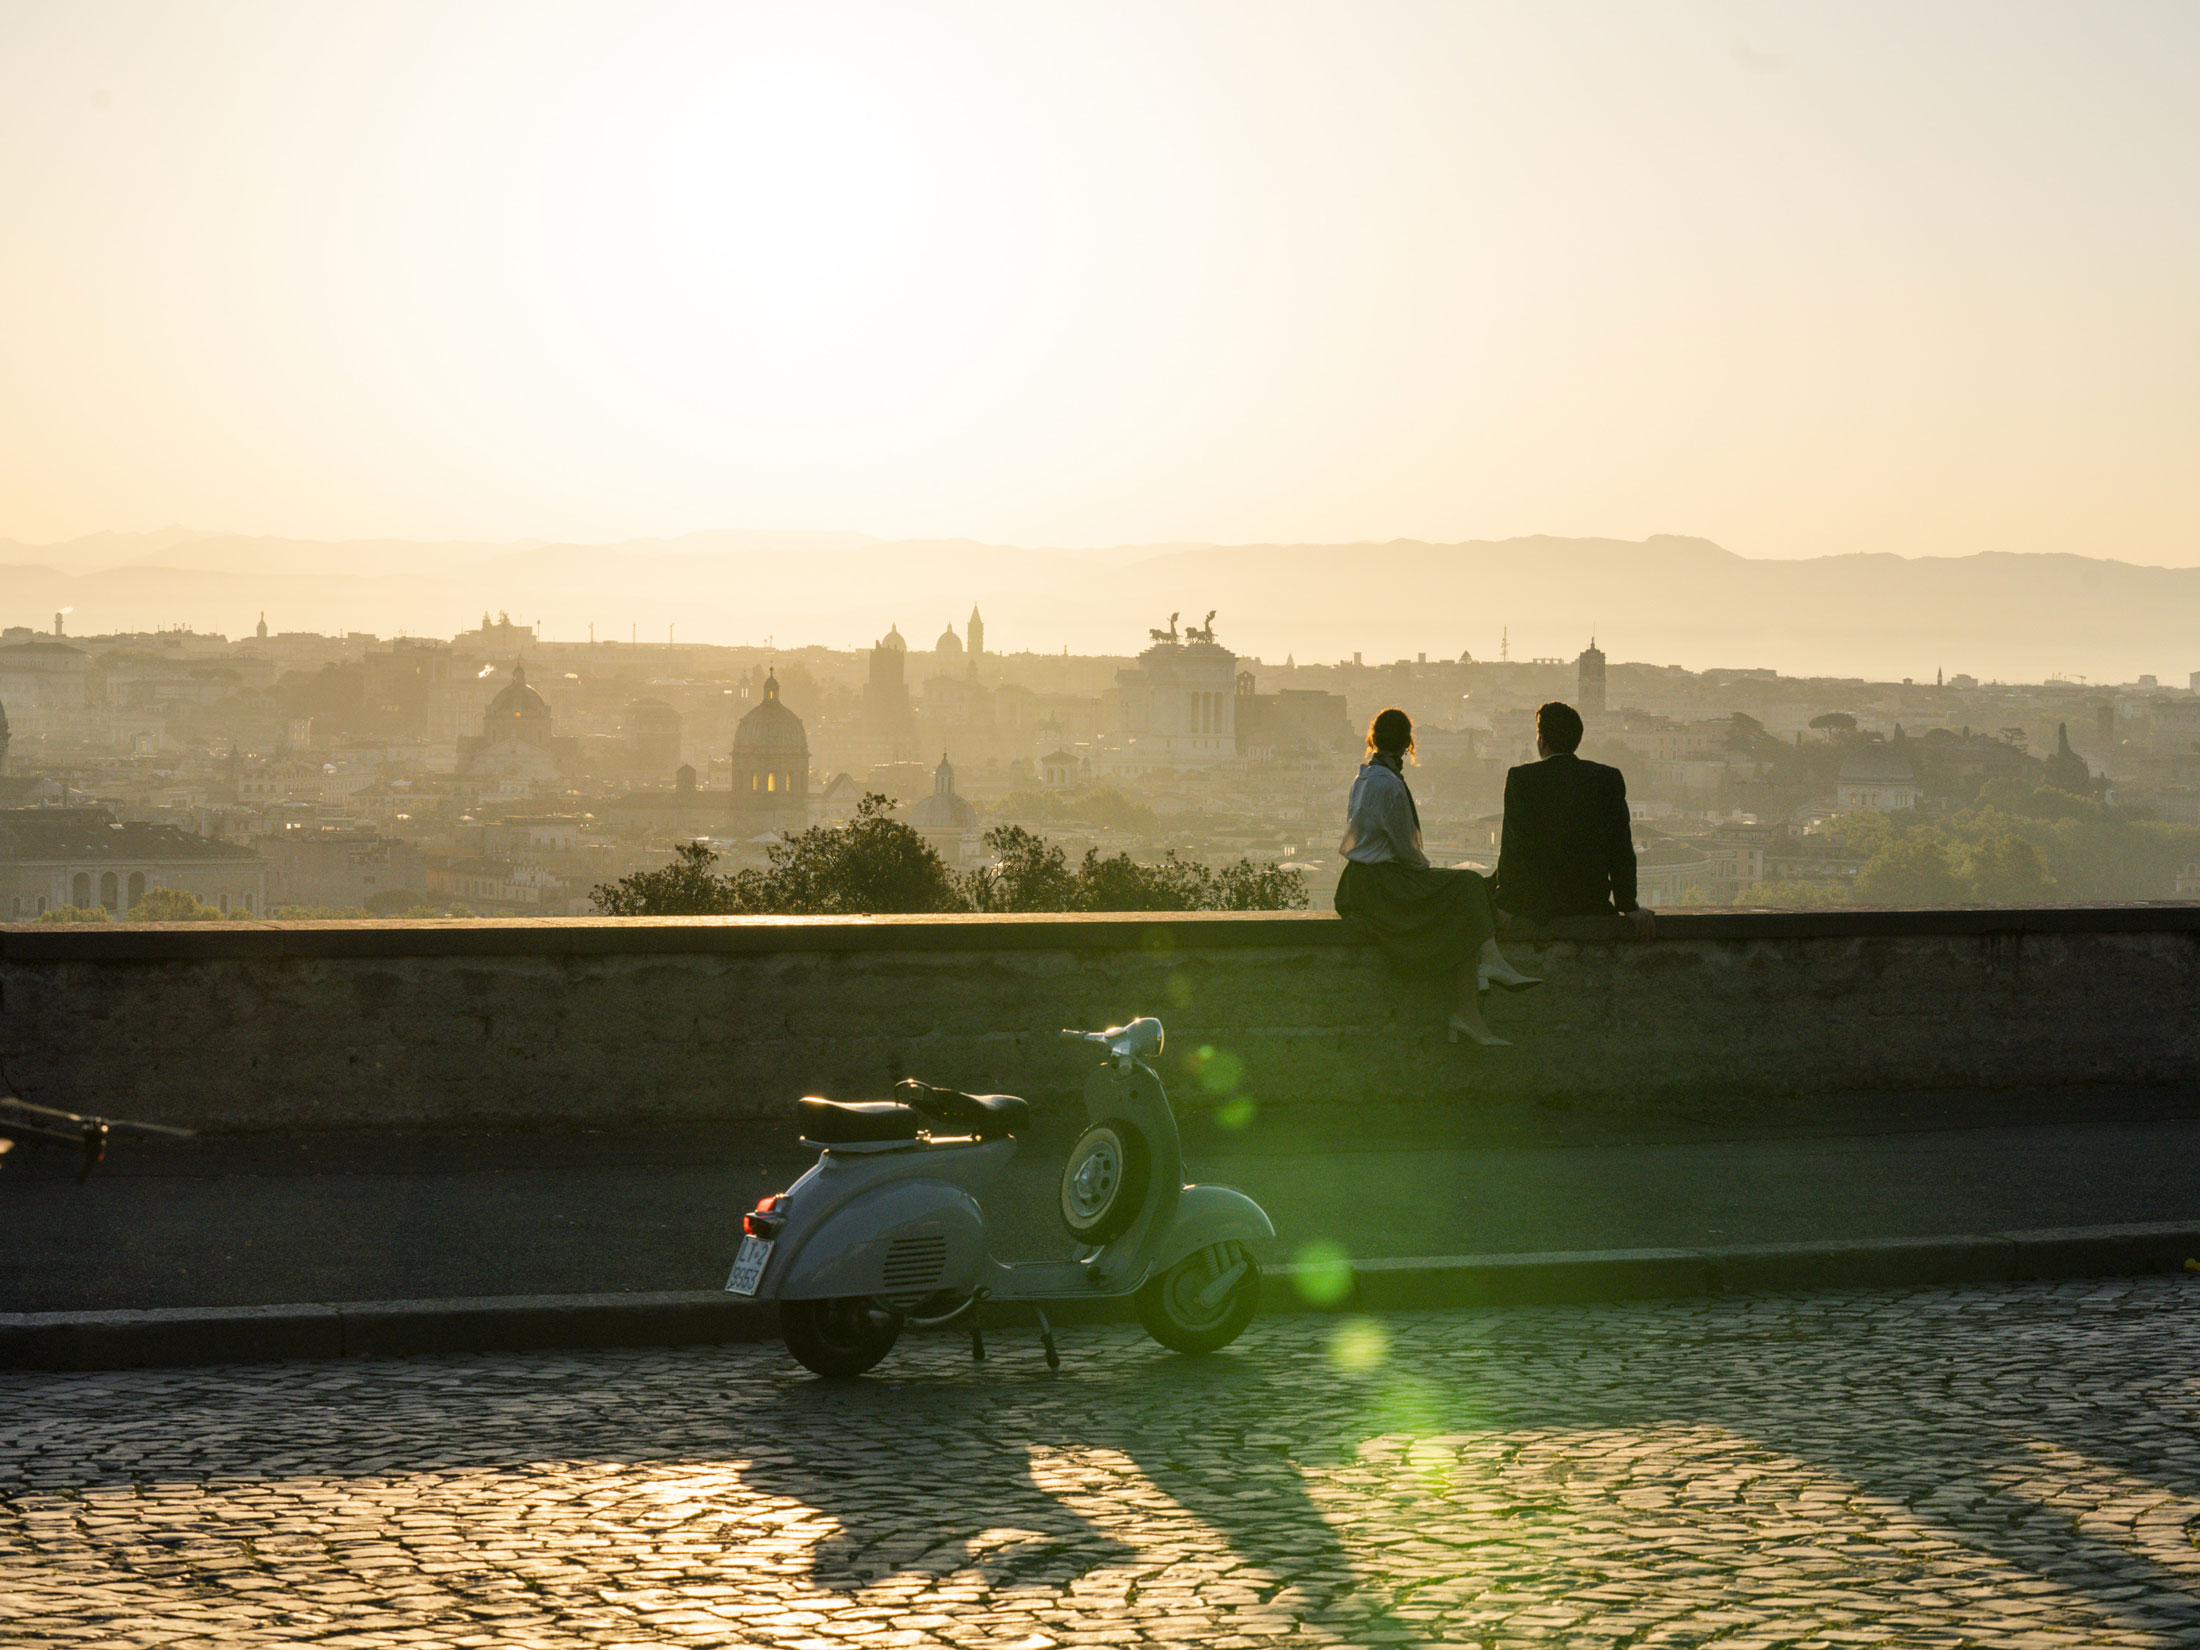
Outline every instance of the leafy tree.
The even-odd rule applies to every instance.
[[[964,905],[953,873],[917,831],[892,817],[893,801],[880,793],[861,799],[854,819],[840,830],[818,825],[768,849],[769,871],[741,880],[740,893],[746,909],[789,914],[873,914],[953,911]]]
[[[1952,864],[1937,833],[1919,832],[1896,836],[1874,854],[1857,878],[1857,898],[1865,903],[1907,905],[1944,905],[1966,902],[1971,891]]]
[[[1306,908],[1308,897],[1303,875],[1295,868],[1243,859],[1219,871],[1182,859],[1171,849],[1158,862],[1139,863],[1122,854],[1105,858],[1090,849],[1078,869],[1072,909],[1088,911],[1285,910]]]
[[[128,913],[132,920],[147,922],[217,920],[223,915],[217,908],[204,902],[188,891],[169,888],[155,888],[144,893]]]
[[[1078,870],[1075,909],[1086,911],[1188,911],[1208,908],[1213,874],[1207,867],[1182,860],[1172,848],[1156,863],[1139,863],[1123,853],[1103,858],[1097,849],[1089,849]]]
[[[1854,733],[1859,725],[1856,716],[1843,712],[1828,712],[1812,718],[1808,724],[1810,728],[1833,733]]]
[[[2020,779],[1995,779],[1982,784],[1974,805],[2021,818],[2046,819],[2099,820],[2110,817],[2106,807],[2095,800],[2050,787],[2036,787]]]
[[[1078,878],[1067,866],[1064,850],[1018,825],[1002,825],[987,831],[984,846],[996,856],[996,863],[972,872],[965,880],[966,895],[972,908],[981,912],[1041,912],[1074,910]]]
[[[327,920],[331,921],[360,919],[369,915],[363,907],[338,907],[302,904],[286,904],[275,908],[268,913],[272,920],[293,921]]]
[[[1760,760],[1771,760],[1786,757],[1790,748],[1786,742],[1769,733],[1761,722],[1745,713],[1739,711],[1731,713],[1724,743],[1726,749],[1742,753]]]
[[[1732,903],[1741,906],[1781,909],[1798,909],[1846,906],[1854,903],[1853,890],[1846,882],[1829,880],[1778,880],[1759,883],[1745,892],[1736,895]]]
[[[892,818],[889,798],[864,797],[855,820],[845,828],[815,827],[768,849],[769,868],[717,875],[714,854],[700,842],[682,846],[673,864],[597,887],[591,896],[599,910],[614,916],[652,916],[741,912],[760,914],[871,914],[925,912],[1161,911],[1302,909],[1309,903],[1304,879],[1295,868],[1243,860],[1217,871],[1169,852],[1152,864],[1090,850],[1074,868],[1061,848],[1019,825],[996,825],[984,839],[996,862],[958,877],[914,829]]]
[[[2032,843],[2005,830],[1967,844],[1958,862],[1959,873],[1969,886],[1971,899],[1986,903],[2021,905],[2038,903],[2052,896],[2054,885]]]
[[[680,845],[670,865],[597,886],[590,895],[598,910],[612,916],[649,916],[732,914],[881,914],[956,910],[964,905],[954,874],[917,831],[891,817],[894,803],[882,794],[863,797],[854,820],[844,827],[815,826],[767,849],[768,870],[744,869],[725,877],[712,871],[718,856],[702,842]]]
[[[614,883],[597,885],[591,892],[592,901],[601,913],[614,916],[657,916],[726,914],[743,909],[728,880],[711,872],[719,856],[701,841],[676,846],[673,863],[657,869],[634,872]]]
[[[1292,867],[1242,858],[1216,873],[1214,908],[1228,910],[1296,910],[1308,907],[1309,895],[1303,873]]]
[[[417,891],[404,889],[383,889],[367,897],[364,908],[369,917],[388,919],[406,919],[471,918],[475,913],[463,903],[437,900]]]
[[[40,923],[54,924],[104,922],[109,920],[109,915],[103,908],[71,906],[53,907],[34,919]]]

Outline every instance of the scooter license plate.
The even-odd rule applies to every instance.
[[[725,1287],[726,1292],[752,1296],[756,1293],[764,1270],[774,1247],[774,1240],[745,1235]]]

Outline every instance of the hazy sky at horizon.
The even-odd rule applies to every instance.
[[[2188,3],[1220,4],[1000,5],[120,4],[0,2],[0,536],[36,540],[170,524],[293,535],[607,539],[717,527],[812,528],[1034,544],[1700,534],[1748,556],[2048,550],[2200,564],[2200,7]]]

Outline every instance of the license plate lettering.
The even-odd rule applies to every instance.
[[[726,1292],[749,1296],[756,1294],[764,1270],[774,1247],[774,1240],[759,1238],[753,1235],[745,1235],[725,1287]]]

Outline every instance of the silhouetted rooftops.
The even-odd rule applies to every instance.
[[[246,847],[199,835],[176,825],[116,821],[105,808],[43,807],[0,811],[0,856],[20,860],[80,860],[90,858],[125,860],[251,860],[259,857]]]

